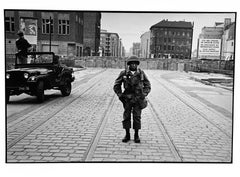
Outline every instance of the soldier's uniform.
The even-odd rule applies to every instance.
[[[147,102],[145,98],[151,90],[151,86],[149,81],[145,73],[140,69],[138,67],[134,74],[128,68],[120,73],[114,84],[114,90],[123,104],[124,109],[123,118],[122,124],[124,129],[130,129],[131,127],[131,112],[133,115],[133,130],[137,130],[141,129],[141,115],[142,109],[143,109],[147,106]],[[138,65],[139,63],[138,59],[134,57],[130,58],[127,62],[128,66],[130,62],[137,62]],[[123,93],[121,87],[123,83],[124,89]]]
[[[25,38],[24,40],[23,33],[24,32],[19,31],[17,34],[19,35],[19,39],[16,40],[16,46],[18,50],[18,51],[17,55],[20,60],[21,63],[26,63],[27,54],[28,50],[31,46],[31,44],[29,44],[29,43]]]

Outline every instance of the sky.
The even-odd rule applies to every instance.
[[[144,33],[150,30],[151,26],[167,18],[169,21],[182,21],[184,20],[188,22],[194,22],[193,37],[193,44],[192,48],[193,50],[197,48],[197,40],[199,35],[201,31],[204,26],[211,27],[215,26],[215,22],[224,22],[224,18],[231,18],[231,21],[235,21],[235,13],[163,13],[159,12],[155,13],[149,11],[144,13],[132,13],[134,12],[128,13],[116,12],[112,13],[106,12],[108,13],[102,13],[101,25],[101,29],[108,30],[106,31],[118,33],[120,37],[127,52],[129,52],[130,47],[132,47],[132,42],[140,42],[140,36]]]

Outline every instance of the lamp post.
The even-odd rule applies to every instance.
[[[52,20],[50,15],[50,19],[49,23],[50,27],[49,25],[50,32],[48,33],[50,33],[49,38],[49,52],[51,52],[51,32],[52,34],[51,27],[51,20]]]

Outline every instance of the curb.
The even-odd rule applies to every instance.
[[[208,81],[197,78],[191,76],[190,79],[204,84],[207,85],[208,85],[221,88],[231,91],[234,89],[231,87],[222,86],[221,84],[215,84]]]

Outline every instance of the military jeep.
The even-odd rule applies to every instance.
[[[52,52],[31,52],[27,53],[27,57],[24,57],[16,55],[15,60],[15,68],[6,71],[6,102],[8,103],[11,95],[19,95],[23,93],[33,96],[37,97],[38,102],[44,102],[44,91],[48,89],[55,89],[60,90],[63,96],[69,96],[72,88],[71,84],[75,79],[73,75],[73,69],[59,63],[59,57]]]

